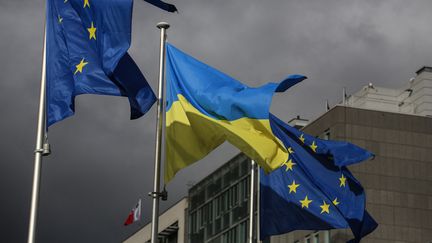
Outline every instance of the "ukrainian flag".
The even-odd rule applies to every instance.
[[[282,92],[307,77],[299,75],[292,75],[279,83],[269,83],[257,88],[251,88],[184,53],[171,45],[167,43],[167,96],[166,119],[166,147],[165,182],[170,181],[179,170],[201,159],[226,140],[259,164],[264,170],[268,172],[278,168],[288,159],[288,153],[282,142],[272,134],[269,119],[269,109],[274,92]]]

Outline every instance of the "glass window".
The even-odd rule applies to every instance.
[[[206,222],[207,205],[205,205],[199,210],[200,218],[200,227],[203,227]]]
[[[248,221],[246,221],[242,223],[241,223],[239,227],[238,226],[239,230],[239,234],[237,235],[239,235],[238,242],[241,243],[245,243],[247,239],[247,230],[246,223]]]
[[[219,202],[221,210],[221,212],[224,212],[229,209],[229,197],[230,199],[229,195],[230,191],[229,190],[225,190],[227,191],[224,191],[222,195],[219,196]]]
[[[220,200],[221,202],[221,196],[218,196],[214,201],[215,216],[216,218],[220,216],[221,212],[221,205]]]
[[[230,229],[231,234],[230,239],[230,243],[238,243],[236,239],[237,237],[237,231],[238,225],[237,227],[231,230]]]
[[[224,233],[222,237],[223,237],[223,243],[241,243],[237,241],[237,228],[239,227],[236,227]]]
[[[240,181],[238,184],[238,188],[240,199],[241,201],[242,199],[244,189],[245,191],[244,187],[244,183],[243,182],[244,180]]]
[[[250,169],[250,164],[251,166],[250,160],[246,158],[247,159],[245,159],[241,161],[240,169],[241,171],[240,170],[241,175],[247,174]]]
[[[238,184],[234,185],[230,190],[231,190],[231,206],[233,207],[237,205],[238,203]]]
[[[249,194],[249,178],[247,178],[243,179],[240,183],[240,187],[241,195],[240,193],[241,197],[240,200],[248,200]]]
[[[198,210],[197,209],[196,216],[196,231],[200,230],[198,229],[201,228],[201,223],[202,225],[201,220],[202,208]]]
[[[212,222],[213,220],[213,211],[212,202],[210,201],[207,206],[207,222]]]
[[[193,214],[192,212],[191,219],[191,227],[190,232],[193,234],[197,232],[197,215],[195,211]]]

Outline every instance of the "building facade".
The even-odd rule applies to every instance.
[[[189,191],[190,204],[189,215],[189,227],[188,233],[189,243],[201,242],[216,243],[229,243],[246,242],[248,234],[249,222],[250,175],[251,171],[251,161],[243,154],[239,154],[225,164],[193,187]]]

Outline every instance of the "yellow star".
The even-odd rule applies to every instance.
[[[283,163],[283,165],[287,166],[286,167],[286,171],[291,170],[291,171],[293,170],[293,166],[297,164],[295,163],[294,162],[293,164],[292,159],[287,160],[289,161]]]
[[[310,145],[310,147],[316,154],[316,150],[318,146],[316,144],[314,140],[312,143],[312,145]]]
[[[294,152],[292,148],[293,147],[289,147],[288,149],[288,153],[291,154],[295,153]]]
[[[342,176],[339,178],[340,182],[340,187],[344,186],[345,188],[346,184],[346,179],[342,173]]]
[[[336,198],[331,202],[336,206],[340,204],[341,203],[337,201],[337,198]]]
[[[84,58],[83,58],[80,63],[76,65],[76,70],[74,74],[75,76],[78,72],[81,73],[82,73],[83,69],[83,67],[87,65],[88,63],[89,62],[84,62]]]
[[[291,185],[288,185],[289,191],[289,193],[293,192],[296,193],[296,190],[298,186],[299,188],[300,184],[295,184],[295,180],[294,179]]]
[[[84,4],[83,8],[85,8],[87,6],[90,8],[89,0],[84,0]]]
[[[95,39],[96,41],[96,32],[97,28],[94,27],[94,23],[92,22],[91,21],[91,26],[92,27],[88,28],[87,29],[89,33],[89,39]]]
[[[299,140],[303,143],[305,143],[305,139],[303,134],[301,134],[299,138]]]
[[[63,20],[63,19],[59,14],[58,16],[58,22],[61,24]]]
[[[322,215],[325,211],[328,215],[329,213],[329,208],[330,204],[326,204],[325,200],[324,202],[323,200],[323,205],[320,205],[321,210],[322,209],[321,213]]]
[[[300,201],[302,208],[306,207],[307,209],[309,206],[309,205],[312,201],[313,200],[309,200],[307,196],[306,196],[304,200],[300,200]]]

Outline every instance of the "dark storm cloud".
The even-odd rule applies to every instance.
[[[340,100],[342,87],[353,93],[370,81],[379,86],[398,87],[405,83],[421,65],[432,65],[430,1],[380,0],[274,1],[240,0],[235,1],[179,0],[175,2],[180,14],[167,14],[148,4],[136,0],[134,8],[133,42],[130,51],[155,91],[157,86],[159,32],[155,26],[158,21],[168,21],[172,26],[168,31],[168,40],[190,54],[250,85],[256,86],[268,81],[277,81],[292,73],[302,73],[310,78],[283,94],[276,95],[271,110],[285,120],[299,114],[311,120],[323,112],[325,99],[334,104]],[[122,222],[139,197],[143,198],[143,214],[145,222],[149,221],[152,201],[145,195],[152,189],[155,112],[154,106],[147,116],[135,121],[129,121],[129,107],[127,99],[84,95],[76,99],[76,115],[51,127],[49,137],[54,153],[44,160],[43,166],[38,228],[38,242],[119,242],[144,224],[123,228]],[[0,169],[0,190],[1,242],[24,242],[27,234],[35,136],[37,103],[39,90],[43,16],[43,0],[1,0],[0,5],[0,71],[2,75],[0,85],[0,131],[2,135]],[[181,172],[168,187],[170,197],[168,202],[162,202],[162,210],[186,194],[188,184],[198,181],[238,152],[226,143],[202,161]]]

